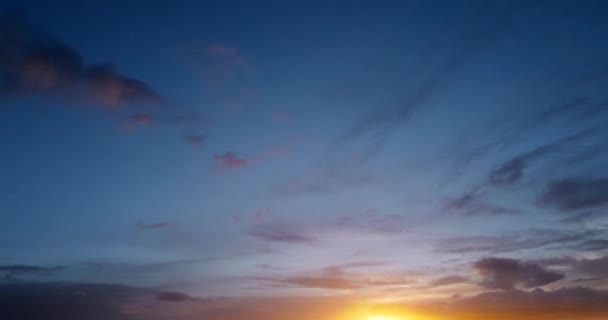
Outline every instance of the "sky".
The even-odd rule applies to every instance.
[[[373,315],[409,320],[426,319],[604,319],[608,313],[608,35],[607,2],[598,0],[463,1],[159,1],[147,3],[115,1],[7,1],[0,3],[0,146],[0,315],[22,319],[201,319],[291,319],[368,320]]]

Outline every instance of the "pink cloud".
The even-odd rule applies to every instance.
[[[222,169],[228,170],[242,168],[251,166],[252,162],[247,160],[240,157],[234,152],[225,152],[225,153],[218,155],[213,156]]]

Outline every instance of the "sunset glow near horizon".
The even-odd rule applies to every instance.
[[[608,21],[608,2],[599,0],[323,1],[134,1],[60,0],[56,1],[8,0],[0,3],[0,141],[3,148],[0,178],[0,319],[103,320],[477,320],[527,319],[608,320]]]

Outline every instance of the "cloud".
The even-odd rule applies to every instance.
[[[61,266],[49,267],[29,265],[0,265],[0,274],[4,274],[5,279],[13,280],[20,276],[29,276],[48,275],[65,269],[66,268]]]
[[[557,266],[567,271],[569,275],[583,277],[597,277],[600,279],[608,276],[608,255],[591,258],[578,258],[570,257],[550,258],[537,260],[537,263],[544,266]]]
[[[50,94],[57,94],[67,98],[82,93],[80,89],[84,86],[88,89],[85,96],[94,102],[106,107],[117,108],[136,102],[158,102],[161,98],[157,93],[142,81],[128,77],[107,67],[99,66],[86,66],[79,52],[56,38],[39,31],[29,24],[22,13],[8,12],[0,15],[0,93],[5,95],[16,96]]]
[[[605,231],[599,230],[572,230],[550,229],[534,229],[524,231],[499,235],[462,236],[442,238],[436,242],[438,252],[451,253],[471,253],[475,252],[482,253],[504,253],[543,248],[545,250],[567,249],[589,251],[599,251],[608,249],[608,236]]]
[[[499,258],[485,258],[474,263],[474,268],[479,272],[483,279],[480,285],[489,289],[494,289],[511,290],[519,287],[526,288],[534,288],[549,284],[563,279],[566,275],[553,271],[547,270],[537,264],[513,259]]]
[[[297,287],[308,288],[327,289],[350,290],[360,288],[360,285],[347,278],[337,275],[333,276],[329,275],[324,276],[302,276],[287,278],[280,281],[281,283]]]
[[[158,300],[172,302],[180,302],[187,301],[191,299],[192,299],[189,295],[179,292],[167,291],[169,292],[162,292],[157,295]]]
[[[582,210],[587,210],[608,205],[608,178],[598,178],[580,179],[565,179],[556,181],[549,183],[546,189],[537,201],[538,205],[542,206],[555,208],[563,212],[574,212]]]
[[[367,175],[357,175],[345,174],[337,170],[326,168],[308,172],[300,177],[291,177],[278,185],[275,189],[280,193],[290,195],[327,194],[325,193],[336,192],[345,189],[363,187],[367,186],[373,183],[373,178]]]
[[[487,177],[485,184],[495,186],[505,186],[512,185],[520,181],[524,176],[526,169],[534,162],[544,158],[549,155],[567,151],[572,152],[573,147],[577,146],[582,141],[591,138],[596,138],[599,133],[606,132],[606,128],[603,126],[589,128],[579,132],[563,137],[556,141],[539,146],[531,150],[516,156],[506,161],[492,170]]]
[[[413,71],[418,71],[417,82],[407,90],[407,94],[400,105],[388,108],[376,108],[373,113],[342,134],[332,146],[331,153],[341,153],[354,145],[358,149],[361,156],[354,164],[360,164],[364,163],[381,152],[392,133],[411,119],[412,115],[427,107],[446,85],[449,79],[454,76],[461,67],[466,64],[467,60],[498,39],[503,32],[514,8],[511,4],[501,5],[492,6],[479,5],[475,8],[471,8],[472,15],[467,18],[468,25],[456,30],[456,34],[447,33],[452,37],[443,40],[452,45],[447,56],[434,65],[425,60],[429,55],[425,55],[424,61],[415,61],[417,67],[425,68]],[[351,161],[337,158],[339,167]],[[436,42],[435,46],[439,47]]]
[[[492,215],[490,216],[498,215],[515,214],[520,212],[519,210],[496,205],[489,203],[482,199],[482,195],[471,192],[469,192],[458,198],[450,200],[447,203],[443,208],[443,211],[454,212],[465,216],[482,215]]]
[[[487,292],[461,299],[452,303],[448,307],[450,314],[459,316],[464,313],[465,317],[456,317],[456,319],[515,319],[585,319],[596,320],[603,319],[608,311],[608,290],[595,290],[586,288],[574,287],[548,291],[537,289],[530,291],[513,290],[509,291]]]
[[[145,113],[139,113],[129,116],[123,123],[123,127],[130,130],[150,125],[153,121],[154,119],[152,115]]]
[[[446,276],[432,281],[429,285],[431,287],[437,287],[450,285],[454,284],[469,283],[470,279],[466,277],[455,275],[449,275],[451,276]]]
[[[608,255],[604,255],[606,256],[596,258],[584,259],[580,259],[575,261],[573,272],[589,276],[608,277]]]
[[[206,137],[204,135],[196,134],[192,134],[194,135],[189,135],[185,137],[185,141],[190,144],[195,145],[201,145],[206,141]]]
[[[354,263],[328,267],[317,271],[304,273],[293,276],[281,278],[272,278],[262,279],[277,284],[284,285],[288,287],[315,289],[340,290],[352,290],[375,287],[402,285],[411,283],[411,279],[407,276],[402,274],[390,275],[384,274],[380,276],[375,276],[367,274],[359,274],[347,271],[347,269],[365,266],[376,266],[385,262],[364,262],[362,263]]]
[[[247,231],[247,235],[266,241],[284,243],[311,243],[316,240],[313,236],[303,231],[299,230],[294,226],[290,226],[283,224],[275,224],[267,223],[265,224],[257,224]]]
[[[54,283],[20,283],[18,284],[0,284],[0,316],[4,319],[37,320],[79,320],[83,319],[98,320],[105,320],[109,319],[124,320],[131,319],[122,312],[122,307],[130,299],[146,291],[118,285],[86,284]]]
[[[161,97],[145,83],[136,79],[124,76],[108,67],[100,66],[95,66],[88,69],[85,74],[85,79],[87,88],[90,95],[97,103],[112,108],[118,108],[133,103],[140,102],[153,103],[161,101]]]
[[[60,92],[71,87],[79,82],[83,66],[82,58],[76,50],[48,36],[42,34],[33,29],[26,21],[22,12],[9,11],[0,15],[0,93],[14,95],[24,95],[49,92]]]
[[[221,168],[226,170],[230,170],[248,167],[252,165],[251,161],[244,159],[240,157],[234,152],[225,152],[225,153],[213,156],[214,158]]]
[[[168,222],[158,222],[156,223],[139,223],[136,225],[140,228],[145,229],[157,229],[166,228],[172,225]]]
[[[598,217],[602,215],[602,213],[595,211],[584,211],[564,218],[558,221],[561,223],[566,224],[572,224],[583,223]]]

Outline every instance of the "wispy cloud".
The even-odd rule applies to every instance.
[[[469,278],[457,275],[450,275],[433,280],[429,285],[431,287],[435,287],[446,286],[456,284],[468,283],[471,281]]]
[[[544,250],[567,249],[597,251],[606,250],[608,247],[608,235],[602,230],[574,230],[552,229],[535,229],[531,230],[510,233],[501,235],[490,235],[450,237],[440,239],[437,243],[437,250],[446,253],[504,253],[543,248]]]
[[[315,237],[302,230],[298,230],[297,226],[290,225],[271,223],[267,223],[265,224],[258,224],[247,231],[248,235],[265,241],[281,243],[298,243],[309,244],[315,242]]]
[[[142,229],[161,229],[170,227],[172,225],[168,222],[155,222],[153,223],[137,223],[137,227],[141,228]]]
[[[222,154],[215,155],[214,158],[221,168],[225,170],[232,170],[242,168],[249,167],[254,163],[241,157],[234,152],[229,151]]]
[[[43,276],[58,272],[67,268],[60,266],[48,267],[44,266],[26,265],[16,264],[18,265],[0,265],[0,273],[4,275],[5,279],[10,280],[14,280],[21,276]]]

